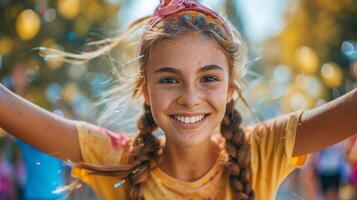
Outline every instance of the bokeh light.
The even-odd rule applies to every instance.
[[[51,8],[51,9],[46,10],[44,14],[44,17],[45,21],[49,23],[54,21],[56,18],[57,13],[55,9]]]
[[[355,41],[344,41],[341,46],[341,49],[342,53],[350,59],[352,60],[356,60],[357,58],[357,42]]]
[[[90,21],[96,21],[100,19],[104,13],[103,14],[103,9],[101,5],[98,1],[89,1],[85,6],[84,10],[83,8],[84,16]]]
[[[64,18],[71,19],[75,18],[78,14],[80,10],[80,0],[62,0],[58,1],[58,10],[59,12]]]
[[[299,88],[295,85],[292,84],[287,91],[283,99],[281,106],[281,108],[283,112],[291,112],[297,110],[310,108],[314,105],[314,101],[307,93],[307,92]]]
[[[1,37],[0,40],[0,54],[3,54],[4,56],[10,53],[12,49],[13,45],[13,41],[8,37]]]
[[[288,66],[282,65],[278,65],[280,66],[275,67],[273,71],[273,80],[278,83],[282,84],[286,84],[290,82],[291,80],[292,73]]]
[[[326,86],[330,88],[334,88],[339,86],[342,84],[343,80],[343,73],[339,65],[335,63],[331,62],[323,65],[321,69],[321,75]]]
[[[52,103],[54,103],[58,101],[61,97],[63,93],[63,90],[61,86],[57,83],[52,83],[47,87],[46,92],[46,96],[48,100]]]
[[[79,91],[77,86],[74,82],[71,82],[67,83],[64,87],[63,93],[63,97],[64,101],[70,104],[72,104],[73,103],[75,99],[78,94],[78,90]]]
[[[18,17],[16,21],[16,30],[19,37],[23,40],[29,40],[33,38],[33,37],[37,35],[40,29],[41,24],[39,16],[32,10],[30,9],[26,9],[28,10],[24,10]]]
[[[297,87],[303,90],[311,97],[315,99],[317,99],[323,96],[323,86],[321,82],[318,77],[310,75],[298,74],[295,79],[295,83]]]
[[[319,65],[319,60],[318,56],[315,51],[311,48],[304,46],[297,49],[295,54],[297,63],[298,66],[301,71],[306,74],[313,74],[317,72]]]

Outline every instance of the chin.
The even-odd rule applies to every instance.
[[[167,134],[167,139],[172,139],[173,141],[173,143],[175,143],[180,146],[185,147],[193,147],[198,146],[205,142],[211,138],[211,134],[207,135],[202,135],[195,133],[197,134],[191,133],[193,134],[189,133],[185,132],[187,133],[182,133],[179,135],[172,136],[168,135]],[[205,133],[207,133],[206,131]]]

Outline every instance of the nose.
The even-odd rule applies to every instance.
[[[192,107],[200,104],[202,100],[200,90],[193,86],[191,88],[191,86],[189,87],[185,87],[183,90],[182,94],[178,97],[177,101],[178,103],[187,107]]]

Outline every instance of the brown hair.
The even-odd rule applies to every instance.
[[[240,69],[242,69],[245,57],[246,50],[239,33],[227,20],[226,23],[232,33],[227,33],[223,27],[222,22],[204,14],[192,11],[185,11],[171,16],[170,16],[161,21],[151,30],[146,29],[140,41],[139,74],[136,79],[132,94],[135,98],[141,94],[141,90],[145,85],[145,67],[149,59],[151,48],[159,41],[176,38],[184,34],[201,33],[214,38],[222,47],[229,60],[230,74],[229,85],[243,101],[243,103],[247,105],[241,95],[241,91],[237,82],[241,77]],[[130,153],[128,166],[105,167],[101,167],[80,163],[74,165],[91,170],[96,174],[119,177],[125,179],[127,198],[131,200],[144,199],[143,194],[143,182],[148,178],[150,170],[150,161],[158,158],[160,147],[158,140],[152,133],[157,127],[151,113],[150,105],[144,105],[144,112],[137,122],[139,133],[135,138],[133,142],[133,148]],[[226,105],[225,115],[221,124],[221,132],[226,141],[226,150],[229,157],[226,167],[226,172],[228,173],[230,184],[236,198],[244,200],[247,199],[254,199],[254,192],[252,186],[252,175],[250,167],[251,160],[249,145],[245,139],[245,134],[241,126],[242,119],[239,113],[235,108],[235,100],[233,100]],[[94,57],[99,55],[117,45],[122,39],[121,37],[92,55]],[[137,26],[139,24],[147,24],[148,18],[136,21],[131,27]]]

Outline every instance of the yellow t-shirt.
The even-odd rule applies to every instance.
[[[299,111],[291,114],[282,116],[256,125],[246,129],[247,137],[251,147],[253,180],[253,188],[256,193],[256,200],[270,200],[274,199],[276,191],[283,180],[293,169],[304,164],[308,156],[292,157],[292,153],[295,141],[295,135],[298,122],[303,111]],[[201,178],[192,182],[187,182],[178,180],[168,175],[157,167],[152,170],[148,179],[144,184],[144,196],[146,200],[162,200],[173,199],[177,200],[186,199],[201,199],[232,200],[232,194],[228,178],[223,169],[223,165],[227,158],[226,153],[222,151],[213,167]],[[127,162],[129,147],[130,149],[130,139],[121,134],[115,134],[105,129],[83,122],[78,122],[77,127],[82,155],[85,162],[93,164],[107,165],[119,165]],[[89,174],[87,170],[75,168],[72,171],[72,175],[80,179],[91,186],[95,191],[100,199],[107,200],[115,200],[124,199],[124,189],[125,185],[118,188],[113,187],[116,183],[120,182],[120,179]]]

